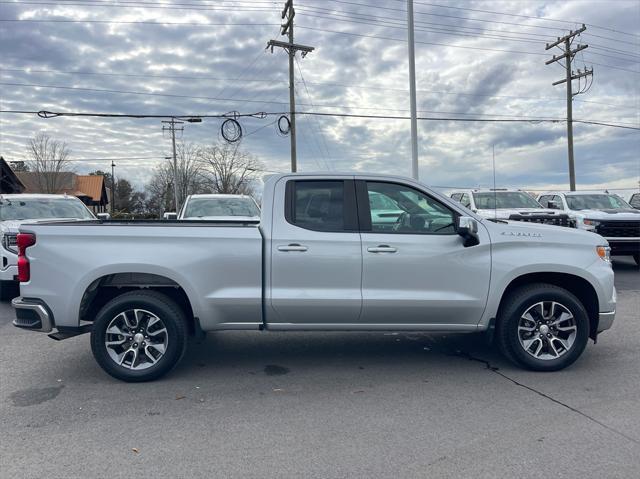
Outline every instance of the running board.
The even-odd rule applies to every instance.
[[[48,338],[49,337],[55,340],[59,341],[80,335],[90,332],[92,330],[93,324],[87,324],[77,327],[59,327],[55,333],[48,334]]]

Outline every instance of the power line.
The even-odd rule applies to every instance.
[[[143,118],[174,118],[178,119],[195,118],[228,118],[227,114],[194,114],[190,115],[176,114],[157,115],[137,114],[122,114],[75,112],[46,112],[51,116],[42,116],[43,111],[15,110],[0,110],[0,114],[30,114],[37,115],[43,118],[51,118],[60,116],[81,117],[124,118],[138,119]],[[422,117],[416,119],[423,121],[477,122],[484,123],[529,123],[533,124],[550,123],[563,123],[567,119],[545,118],[536,119],[532,118],[471,118],[449,117]],[[310,115],[343,118],[382,119],[395,120],[409,120],[410,116],[401,116],[379,115],[331,112],[296,111],[300,115]],[[578,123],[611,127],[640,131],[640,127],[629,126],[619,123],[615,123],[593,120],[574,119],[573,123]],[[242,114],[238,114],[234,117],[245,117],[264,118],[270,116],[279,116],[289,113],[285,111],[274,111]]]
[[[84,23],[107,24],[133,24],[156,25],[196,26],[202,26],[204,27],[213,26],[274,26],[279,25],[276,23],[245,23],[235,23],[223,22],[217,23],[209,22],[205,23],[199,22],[165,22],[143,21],[128,21],[106,20],[89,20],[85,19],[81,20],[61,19],[0,19],[0,22],[11,23]]]
[[[497,49],[484,47],[476,47],[465,45],[460,45],[443,43],[420,41],[416,41],[415,44],[420,44],[440,46],[484,51],[488,51],[505,53],[524,54],[540,56],[544,56],[544,53]],[[368,38],[371,38],[394,41],[405,42],[408,40],[376,35],[361,34],[350,32],[338,31],[313,27],[302,26],[298,25],[298,28],[315,31],[353,36]]]
[[[482,13],[486,13],[505,16],[524,18],[546,21],[558,22],[566,24],[574,25],[578,22],[565,20],[549,18],[534,17],[534,16],[501,12],[487,10],[475,9],[467,7],[459,7],[455,6],[434,4],[430,3],[418,1],[414,3],[421,5],[460,10],[477,12]],[[640,38],[640,35],[629,33],[619,30],[584,22],[579,22],[591,27],[594,28],[605,30],[638,38]],[[394,0],[397,1],[405,1],[403,0]]]
[[[178,79],[219,81],[274,83],[286,83],[285,79],[267,78],[226,78],[203,76],[171,75],[113,73],[86,71],[45,70],[25,68],[21,69],[0,67],[0,72],[46,73],[76,75],[84,75],[118,77],[147,78]],[[451,91],[418,89],[417,93],[423,93],[443,95],[453,95],[477,97],[545,101],[565,101],[564,97],[537,97],[518,95],[493,95]],[[371,85],[354,84],[333,82],[306,81],[306,85],[312,85],[333,87],[335,86],[347,88],[364,89],[406,93],[408,89],[386,87]],[[576,99],[575,102],[591,103],[620,108],[637,109],[627,104],[619,104],[587,100]]]

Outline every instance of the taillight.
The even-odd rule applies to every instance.
[[[35,245],[36,241],[35,235],[30,233],[20,233],[17,235],[18,257],[17,265],[18,269],[18,280],[21,282],[28,282],[30,279],[30,266],[28,258],[26,256],[26,249],[31,246]]]

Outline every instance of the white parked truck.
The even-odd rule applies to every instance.
[[[13,284],[17,284],[17,263],[18,259],[17,242],[18,229],[19,225],[54,220],[58,221],[83,220],[96,219],[93,213],[76,197],[64,195],[38,194],[1,194],[0,199],[0,297],[5,297],[16,288],[12,288]]]
[[[585,191],[563,192],[548,192],[539,196],[538,200],[549,207],[570,214],[575,221],[578,228],[598,234],[607,240],[611,248],[611,255],[624,255],[633,256],[636,263],[640,267],[640,210],[634,208],[617,195],[599,191]]]
[[[561,226],[575,226],[568,215],[544,207],[537,202],[535,198],[525,191],[513,189],[471,189],[455,191],[450,194],[451,197],[484,218],[520,221]]]
[[[248,195],[232,194],[194,194],[187,197],[179,213],[165,213],[164,219],[195,220],[236,220],[240,221],[260,219],[260,209],[253,197]]]
[[[518,222],[488,221],[446,197],[412,180],[399,177],[358,174],[281,174],[267,178],[260,221],[231,221],[139,222],[123,221],[21,225],[18,240],[22,296],[12,301],[16,311],[15,327],[45,332],[58,340],[90,331],[93,355],[106,372],[125,381],[147,381],[167,373],[185,353],[188,334],[223,330],[324,331],[411,331],[491,334],[506,357],[524,367],[536,370],[557,370],[572,364],[582,353],[588,341],[613,325],[617,298],[607,242],[599,236],[581,230]],[[393,210],[396,218],[392,225],[371,206],[372,197],[383,211]]]

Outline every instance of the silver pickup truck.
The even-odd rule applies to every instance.
[[[518,365],[535,370],[560,370],[577,360],[589,340],[611,326],[615,316],[616,294],[607,241],[595,234],[561,227],[482,219],[455,201],[407,178],[370,175],[283,174],[269,177],[265,183],[261,220],[238,223],[207,221],[152,222],[100,221],[23,225],[18,238],[21,297],[14,299],[17,327],[44,332],[58,340],[90,331],[93,356],[106,372],[127,382],[156,379],[169,371],[184,356],[188,335],[221,330],[487,332],[507,357]],[[372,197],[377,205],[394,204],[394,222],[372,207]]]

